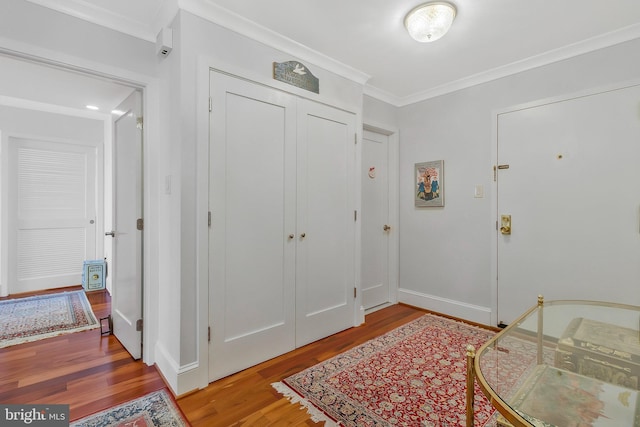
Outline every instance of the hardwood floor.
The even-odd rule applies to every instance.
[[[70,404],[71,420],[74,420],[165,387],[165,383],[156,368],[132,359],[113,335],[100,335],[100,328],[0,349],[0,403],[16,403]],[[206,388],[179,398],[177,402],[193,426],[306,426],[321,425],[310,420],[306,412],[284,398],[271,387],[273,383],[421,316],[425,311],[403,305],[394,305],[367,315],[365,324],[331,336],[213,383]],[[110,296],[105,292],[90,292],[88,296],[97,317],[106,317],[110,312]]]
[[[70,404],[70,418],[74,420],[135,398],[166,386],[155,368],[138,361],[134,361],[113,335],[101,336],[100,329],[92,330],[70,334],[0,349],[0,402],[7,404]],[[110,297],[105,291],[87,293],[96,318],[106,317],[110,312]]]
[[[266,362],[210,384],[206,389],[179,399],[180,406],[187,415],[193,426],[279,426],[290,425],[319,426],[324,425],[312,422],[304,410],[300,410],[301,406],[291,404],[272,388],[271,384],[318,363],[423,315],[426,312],[407,306],[395,305],[367,315],[365,324],[328,337]]]

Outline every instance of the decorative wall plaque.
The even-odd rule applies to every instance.
[[[308,69],[306,66],[297,61],[289,61],[281,63],[273,62],[273,79],[316,93],[319,93],[319,79],[314,76]]]

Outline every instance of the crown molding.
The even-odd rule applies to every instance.
[[[207,0],[164,0],[155,13],[153,24],[145,23],[91,4],[83,0],[67,0],[63,2],[50,2],[50,0],[26,0],[32,3],[126,34],[151,42],[155,43],[157,32],[171,21],[179,9],[184,10],[218,25],[274,48],[288,53],[355,82],[364,85],[370,76],[365,73],[318,52],[300,43],[279,34],[228,10],[212,3]]]
[[[363,85],[369,80],[370,76],[365,73],[347,65],[267,28],[206,0],[178,0],[179,8],[220,26],[276,49],[280,50],[308,62]]]
[[[154,43],[159,29],[167,25],[180,9],[184,10],[227,29],[289,54],[363,85],[365,94],[394,106],[401,107],[427,100],[436,97],[563,60],[635,39],[640,38],[640,24],[636,24],[599,36],[466,77],[406,96],[398,96],[366,83],[371,76],[271,30],[206,0],[164,0],[156,12],[155,21],[151,24],[132,19],[91,4],[83,0],[66,0],[62,2],[52,2],[48,0],[26,0],[32,3],[105,27]]]
[[[403,104],[405,98],[399,97],[381,89],[371,85],[365,84],[363,91],[364,95],[366,95],[396,107],[400,107],[407,104]]]
[[[56,2],[52,2],[49,0],[26,0],[32,3],[102,26],[141,39],[155,43],[156,35],[153,29],[148,23],[130,18],[130,17],[115,13],[107,9],[99,7],[82,0],[68,0]]]
[[[629,41],[640,38],[640,24],[635,24],[630,26],[550,51],[483,72],[473,75],[404,97],[396,97],[382,92],[379,99],[397,107],[402,107],[456,91],[502,78],[532,69],[564,60],[590,52],[609,47]],[[377,88],[365,87],[364,93],[373,97],[381,92]]]

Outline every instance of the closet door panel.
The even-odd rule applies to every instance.
[[[226,76],[213,73],[212,81],[213,99],[211,154],[211,182],[212,224],[210,236],[211,321],[212,329],[210,372],[211,379],[219,378],[291,350],[295,347],[294,302],[295,240],[288,237],[295,229],[295,98],[278,91]]]
[[[355,118],[352,114],[323,105],[299,99],[298,106],[298,237],[296,295],[296,345],[300,346],[353,326],[354,312],[354,243],[355,237],[354,214],[354,154]]]

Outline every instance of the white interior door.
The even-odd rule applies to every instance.
[[[300,99],[298,103],[297,163],[298,173],[298,185],[297,198],[298,212],[296,274],[296,345],[300,346],[353,326],[354,321],[355,257],[355,220],[354,216],[355,170],[355,117],[350,113],[306,100]]]
[[[536,303],[537,295],[541,294],[547,299],[579,299],[609,301],[640,305],[640,293],[637,288],[640,281],[640,167],[640,122],[638,115],[639,86],[625,88],[509,112],[498,116],[498,164],[509,166],[498,170],[498,222],[501,215],[511,215],[512,226],[510,236],[497,231],[498,289],[498,320],[508,324]]]
[[[9,206],[15,207],[8,210],[9,234],[8,256],[9,276],[8,291],[12,294],[81,284],[82,261],[96,257],[96,188],[97,176],[96,147],[79,143],[13,137],[9,136],[9,168],[8,172],[9,192]]]
[[[297,243],[295,194],[296,188],[296,112],[296,98],[285,93],[212,71],[210,84],[212,101],[210,148],[210,207],[212,218],[210,233],[210,319],[211,329],[210,362],[210,380],[216,379],[289,351],[295,348],[295,252]]]
[[[364,131],[362,151],[362,167],[361,180],[362,184],[361,233],[362,237],[361,262],[362,305],[366,309],[381,305],[390,301],[389,276],[389,237],[393,231],[389,223],[389,136],[369,131]]]
[[[112,249],[112,258],[108,269],[112,282],[112,305],[113,333],[135,360],[142,356],[142,334],[141,330],[142,310],[142,276],[143,236],[137,225],[138,219],[143,219],[142,142],[142,104],[140,92],[134,91],[117,109],[124,113],[114,120],[113,157],[113,229],[105,234],[113,236]]]

